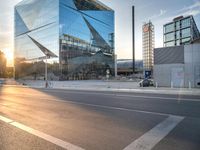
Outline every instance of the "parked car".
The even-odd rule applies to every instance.
[[[153,80],[149,79],[144,79],[140,81],[139,84],[140,87],[145,87],[154,86],[154,84]]]

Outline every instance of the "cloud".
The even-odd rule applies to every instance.
[[[167,11],[162,9],[161,8],[159,14],[156,14],[149,18],[152,19],[156,19],[166,14]]]
[[[186,6],[178,11],[180,15],[186,16],[191,15],[195,16],[199,14],[200,14],[200,1],[197,1],[191,5],[187,6]]]
[[[197,1],[193,3],[194,4],[188,5],[186,8],[186,6],[181,9],[178,10],[174,12],[170,15],[165,16],[167,17],[162,17],[162,19],[159,19],[155,20],[155,23],[160,24],[166,24],[168,22],[172,21],[173,19],[174,18],[178,16],[187,16],[191,15],[196,16],[200,14],[200,1]],[[165,14],[166,12],[162,10],[160,10],[160,12],[157,16],[157,17]]]
[[[200,9],[196,10],[198,9],[194,10],[189,10],[181,14],[181,15],[186,16],[191,15],[195,16],[199,14],[200,14]]]
[[[198,1],[193,4],[186,7],[186,6],[179,11],[185,11],[195,9],[200,7],[200,1]]]

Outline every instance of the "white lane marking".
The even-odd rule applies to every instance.
[[[137,98],[141,98],[152,99],[167,100],[176,100],[187,101],[191,101],[200,102],[200,99],[191,99],[181,98],[179,97],[175,98],[161,97],[157,97],[147,96],[149,97],[145,96],[138,96],[124,95],[118,95],[116,96],[123,97],[129,97],[133,98],[131,97]]]
[[[75,93],[87,95],[89,94],[93,95],[97,95],[112,96],[123,97],[138,98],[154,99],[165,100],[178,100],[180,99],[182,101],[195,101],[200,102],[200,99],[191,99],[176,97],[178,98],[173,97],[175,98],[171,97],[170,98],[166,97],[162,97],[158,96],[160,97],[154,96],[141,96],[131,95],[119,94],[115,93],[111,94],[103,93],[99,93],[85,92],[77,91],[79,92],[73,91],[66,91],[62,92],[64,91],[54,90],[50,90],[46,89],[42,91],[52,92],[67,93]]]
[[[0,120],[4,122],[9,123],[13,122],[13,120],[6,118],[2,116],[0,116]]]
[[[63,89],[59,89],[62,91],[60,91],[56,89],[50,89],[52,90],[45,89],[43,90],[42,88],[42,91],[51,92],[55,93],[56,92],[63,93],[67,93],[72,94],[70,93],[79,94],[88,95],[88,94],[92,95],[96,95],[111,96],[120,97],[137,98],[142,98],[158,100],[162,101],[166,100],[187,101],[200,102],[200,99],[195,99],[197,98],[193,99],[186,98],[174,97],[169,97],[153,96],[142,96],[132,95],[126,94],[128,95],[115,93],[114,94],[115,90],[112,94],[106,93],[93,93],[93,91],[89,92],[75,91],[71,91],[67,90],[63,91]],[[41,94],[42,93],[34,94],[28,93],[27,97],[28,96],[37,96]],[[25,96],[27,95],[21,94],[17,94],[17,96]],[[133,99],[133,101],[137,100],[141,100],[139,99]],[[9,92],[5,92],[3,93],[7,93],[11,94]],[[15,94],[17,93],[12,93]],[[180,96],[179,94],[178,96]],[[124,100],[126,100],[125,98]]]
[[[29,127],[17,122],[11,120],[11,119],[1,116],[0,115],[0,120],[16,127],[31,134],[39,137],[43,139],[56,145],[66,149],[69,150],[85,150],[82,148],[72,144],[59,139],[52,136],[39,131]]]
[[[44,100],[51,101],[55,101],[65,103],[69,103],[73,104],[86,106],[93,107],[108,109],[114,110],[125,111],[140,113],[150,114],[154,115],[167,116],[172,115],[167,113],[162,113],[147,111],[132,109],[131,109],[120,107],[107,106],[101,105],[91,104],[79,102],[76,102],[68,100],[63,100],[59,99],[61,100],[53,99],[42,99]]]
[[[126,108],[120,107],[109,106],[101,105],[93,104],[78,102],[73,101],[69,100],[61,99],[54,99],[50,98],[52,99],[48,98],[49,99],[43,98],[37,98],[37,100],[55,101],[56,102],[68,103],[73,104],[86,106],[93,107],[108,109],[122,111],[126,111],[140,113],[149,114],[156,115],[165,116],[174,115],[172,114],[167,113],[163,113],[148,111],[133,109]]]
[[[125,148],[122,150],[150,150],[166,136],[168,135],[170,131],[174,129],[184,118],[185,117],[176,116],[172,116],[172,115],[170,116],[162,122],[149,131],[133,142]]]

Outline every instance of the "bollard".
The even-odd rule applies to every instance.
[[[171,82],[171,88],[173,88],[173,82]]]
[[[158,88],[158,83],[156,81],[156,88]]]
[[[191,89],[191,82],[189,80],[189,89]]]

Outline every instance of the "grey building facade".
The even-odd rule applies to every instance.
[[[163,29],[164,35],[163,33],[164,39],[164,47],[175,46],[183,45],[184,44],[188,44],[197,39],[200,38],[200,34],[195,22],[193,16],[189,16],[185,17],[182,16],[175,18],[174,17],[173,21],[164,25]]]
[[[111,75],[114,75],[114,11],[97,0],[23,0],[15,6],[15,34],[14,38],[15,44],[15,74],[16,78],[39,79],[44,78],[45,59],[48,58],[47,62],[48,64],[48,78],[52,80],[72,80],[98,78],[106,75],[106,69],[110,71]]]
[[[185,88],[191,87],[200,88],[200,44],[196,43],[194,44],[190,44],[178,46],[159,48],[154,49],[154,79],[158,84],[158,86],[168,87],[172,86],[175,87],[187,87]]]

